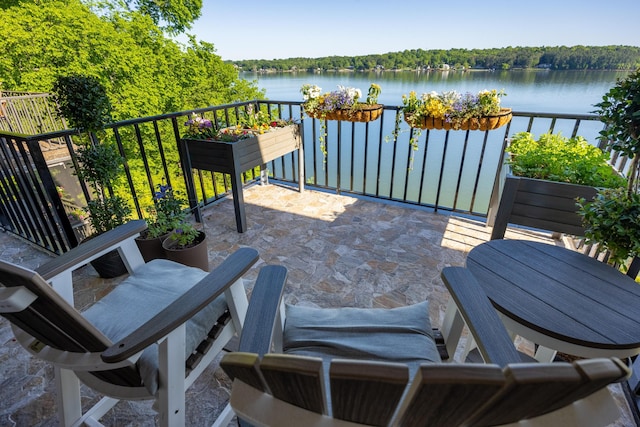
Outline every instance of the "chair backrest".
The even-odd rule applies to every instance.
[[[594,187],[532,179],[512,176],[507,176],[492,229],[491,240],[504,238],[508,223],[539,229],[568,234],[577,237],[576,248],[591,257],[607,262],[609,255],[607,251],[601,251],[595,244],[585,245],[583,237],[585,232],[582,222],[582,217],[578,212],[575,198],[593,199],[597,191]],[[640,273],[640,258],[634,257],[627,272],[630,277],[634,278]]]
[[[539,229],[579,236],[584,236],[584,230],[576,202],[577,196],[591,201],[595,196],[597,191],[594,187],[516,177],[512,176],[507,176],[499,204],[491,236],[491,240],[503,238],[509,223]]]
[[[627,378],[630,370],[616,358],[591,359],[567,363],[538,364],[534,363],[511,364],[504,368],[491,364],[422,364],[410,382],[408,365],[355,360],[334,360],[330,362],[327,382],[322,359],[280,354],[267,354],[261,359],[254,353],[228,353],[222,359],[221,366],[234,381],[232,397],[232,405],[240,417],[246,416],[248,421],[263,425],[278,425],[278,419],[299,420],[298,408],[303,413],[329,415],[333,419],[368,425],[429,426],[490,425],[505,424],[536,417],[554,411],[586,397],[612,383]],[[264,406],[264,400],[257,399],[253,392],[273,397],[274,407]],[[290,404],[277,406],[283,402]]]
[[[89,322],[63,298],[36,272],[8,262],[0,261],[0,314],[12,323],[33,337],[34,341],[30,346],[37,352],[38,347],[47,346],[63,351],[75,353],[98,353],[104,351],[113,343]],[[135,368],[124,368],[102,371],[93,374],[115,384],[137,386],[142,382]]]

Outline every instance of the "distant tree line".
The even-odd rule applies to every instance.
[[[333,70],[337,69],[370,70],[415,70],[446,67],[457,68],[505,69],[522,68],[546,68],[558,70],[626,70],[635,69],[640,66],[640,47],[632,46],[600,46],[514,47],[487,49],[469,49],[431,50],[415,49],[389,53],[358,56],[334,56],[318,58],[297,58],[262,60],[227,61],[246,71],[270,70],[275,71],[304,70]]]

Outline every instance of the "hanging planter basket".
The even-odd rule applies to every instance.
[[[354,109],[340,109],[325,113],[324,115],[313,112],[306,112],[309,117],[320,119],[356,122],[368,122],[376,120],[381,116],[383,109],[383,104],[375,104],[357,103]]]
[[[427,116],[429,117],[415,118],[413,115],[404,113],[404,119],[411,127],[423,129],[448,130],[475,130],[486,131],[493,130],[505,125],[511,121],[512,117],[512,110],[509,108],[502,108],[498,114],[489,116],[484,116],[480,118],[472,118],[464,121],[457,126],[443,119]]]

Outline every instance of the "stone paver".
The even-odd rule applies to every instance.
[[[467,253],[472,247],[489,239],[489,230],[481,220],[387,203],[309,190],[301,193],[291,188],[274,184],[266,186],[253,186],[244,191],[248,226],[247,233],[237,233],[231,200],[225,200],[205,210],[203,228],[207,234],[210,262],[213,268],[237,248],[249,246],[259,250],[260,262],[245,277],[246,291],[251,292],[260,265],[279,264],[286,266],[289,271],[285,302],[323,307],[395,307],[429,299],[431,320],[436,327],[440,325],[449,296],[440,279],[441,268],[451,265],[463,265]],[[57,425],[52,367],[32,359],[13,339],[8,322],[0,318],[0,399],[3,403],[0,413],[0,425]],[[228,400],[229,382],[222,371],[213,366],[188,390],[187,405],[188,425],[211,425]],[[107,426],[154,426],[154,414],[148,402],[122,402],[102,420]],[[0,257],[33,268],[47,260],[49,255],[36,250],[7,233],[0,233]],[[80,284],[75,293],[78,308],[86,307],[110,289],[112,282],[99,278],[89,265],[76,275]],[[506,238],[544,239],[553,244],[548,235],[510,230]],[[626,412],[617,425],[633,425],[621,390],[615,389],[618,400]],[[98,399],[93,393],[83,388],[87,404]],[[530,343],[521,342],[519,348],[530,351]]]

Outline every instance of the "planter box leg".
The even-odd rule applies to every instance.
[[[237,231],[241,233],[245,232],[247,228],[246,219],[243,196],[243,190],[242,186],[241,171],[240,173],[236,167],[235,172],[231,174],[231,180],[233,197],[234,209],[236,219]]]
[[[269,184],[268,167],[267,169],[266,164],[264,164],[260,166],[260,183],[261,185],[265,185]]]

